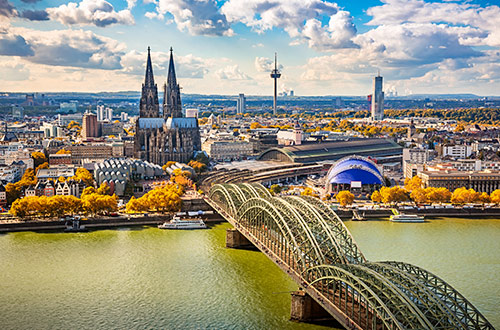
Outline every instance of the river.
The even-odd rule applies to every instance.
[[[322,326],[289,322],[290,292],[297,286],[260,252],[224,248],[225,229],[231,227],[226,222],[201,231],[165,231],[150,227],[92,231],[88,233],[12,233],[0,235],[0,320],[2,329],[234,329],[329,329]],[[445,219],[429,221],[423,224],[391,223],[387,221],[345,222],[368,260],[401,260],[421,266],[443,278],[460,291],[481,310],[495,327],[500,328],[500,238],[500,220],[472,220]]]

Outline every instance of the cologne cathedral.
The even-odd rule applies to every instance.
[[[194,157],[195,152],[201,150],[201,142],[197,118],[187,118],[183,117],[180,91],[180,87],[177,83],[174,65],[172,47],[170,51],[170,56],[167,81],[164,87],[164,96],[161,114],[159,102],[157,86],[154,79],[149,46],[144,84],[142,86],[142,95],[140,101],[140,114],[136,124],[136,129],[134,149],[134,156],[139,159],[162,165],[169,161],[186,163]]]

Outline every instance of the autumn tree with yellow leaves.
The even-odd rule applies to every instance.
[[[139,198],[132,197],[126,206],[126,211],[130,213],[150,211],[163,213],[168,212],[176,212],[180,211],[182,205],[182,201],[181,197],[184,191],[182,186],[172,184],[168,184],[161,187],[158,187],[150,191],[143,196]]]
[[[478,202],[481,194],[477,192],[473,189],[469,189],[462,187],[460,188],[455,189],[451,197],[451,202],[454,204],[463,204]]]
[[[351,205],[354,201],[355,196],[349,191],[345,190],[344,191],[340,191],[336,196],[336,199],[338,203],[342,206],[344,206]]]

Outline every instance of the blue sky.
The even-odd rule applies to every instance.
[[[179,80],[185,93],[248,94],[270,95],[272,84],[269,74],[273,56],[276,50],[283,74],[280,83],[280,90],[294,90],[297,95],[369,95],[373,77],[379,69],[385,80],[384,90],[404,95],[415,93],[475,93],[481,95],[500,95],[500,7],[492,1],[472,1],[376,0],[362,1],[288,0],[88,0],[57,1],[53,0],[0,0],[0,91],[106,91],[139,90],[143,75],[147,47],[151,46],[156,80],[159,85],[164,83],[169,47],[173,46]]]

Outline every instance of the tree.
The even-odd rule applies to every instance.
[[[70,130],[74,128],[77,129],[81,129],[81,127],[79,123],[75,121],[71,121],[67,126],[67,129]]]
[[[261,124],[257,122],[253,122],[252,124],[251,122],[250,129],[255,129],[264,127]]]
[[[34,161],[34,168],[36,168],[41,164],[47,162],[47,159],[44,153],[40,152],[34,152],[30,154]]]
[[[196,156],[194,160],[202,163],[208,166],[210,162],[210,161],[209,157],[204,153],[206,152],[199,152]]]
[[[416,176],[415,176],[411,178],[406,178],[404,183],[405,189],[409,191],[413,191],[415,189],[422,188],[422,181],[420,177]]]
[[[500,202],[500,189],[498,189],[494,191],[490,194],[490,199],[492,203],[499,204]]]
[[[158,187],[150,191],[143,196],[137,199],[132,197],[126,206],[127,212],[142,212],[146,211],[167,212],[176,212],[180,210],[182,205],[182,201],[181,196],[183,192],[182,188],[178,188],[173,184],[169,184],[162,187]]]
[[[340,191],[336,196],[337,201],[338,201],[341,206],[346,206],[352,204],[354,200],[354,195],[349,191],[343,190],[345,191]]]
[[[278,194],[282,191],[282,187],[281,186],[277,184],[273,184],[269,189],[270,192],[273,196]]]
[[[88,186],[93,186],[94,184],[94,180],[92,175],[89,171],[84,168],[77,168],[77,169],[74,176],[73,175],[72,179],[77,181],[81,180]]]
[[[393,186],[395,187],[383,187],[380,189],[380,193],[382,197],[382,202],[385,203],[395,203],[407,201],[409,200],[408,191],[405,190],[405,189],[398,186]]]
[[[319,196],[312,188],[308,187],[304,189],[301,193],[301,195],[306,196],[310,196],[314,197],[319,198]]]
[[[371,199],[374,203],[378,203],[382,202],[382,197],[379,191],[374,191],[371,196]]]
[[[55,153],[58,154],[71,154],[71,151],[67,150],[65,150],[64,148],[59,150]]]
[[[35,171],[34,172],[36,175],[40,169],[48,169],[49,167],[49,166],[48,162],[45,162],[36,167]]]
[[[489,195],[485,192],[484,192],[479,195],[478,200],[479,202],[484,204],[492,202],[491,201],[491,199]]]
[[[425,190],[421,188],[418,188],[411,191],[410,197],[414,202],[418,204],[425,203],[427,202],[427,196]]]
[[[202,171],[206,170],[207,166],[207,165],[201,162],[193,160],[191,160],[188,164],[188,166],[191,166],[197,173],[201,173]]]
[[[460,187],[462,188],[456,188],[451,197],[451,202],[455,204],[463,204],[472,203],[478,201],[479,201],[480,193],[476,193],[474,189],[467,189],[464,187]]]
[[[103,182],[100,186],[96,191],[97,194],[104,195],[109,195],[110,191],[110,189],[109,185]]]

